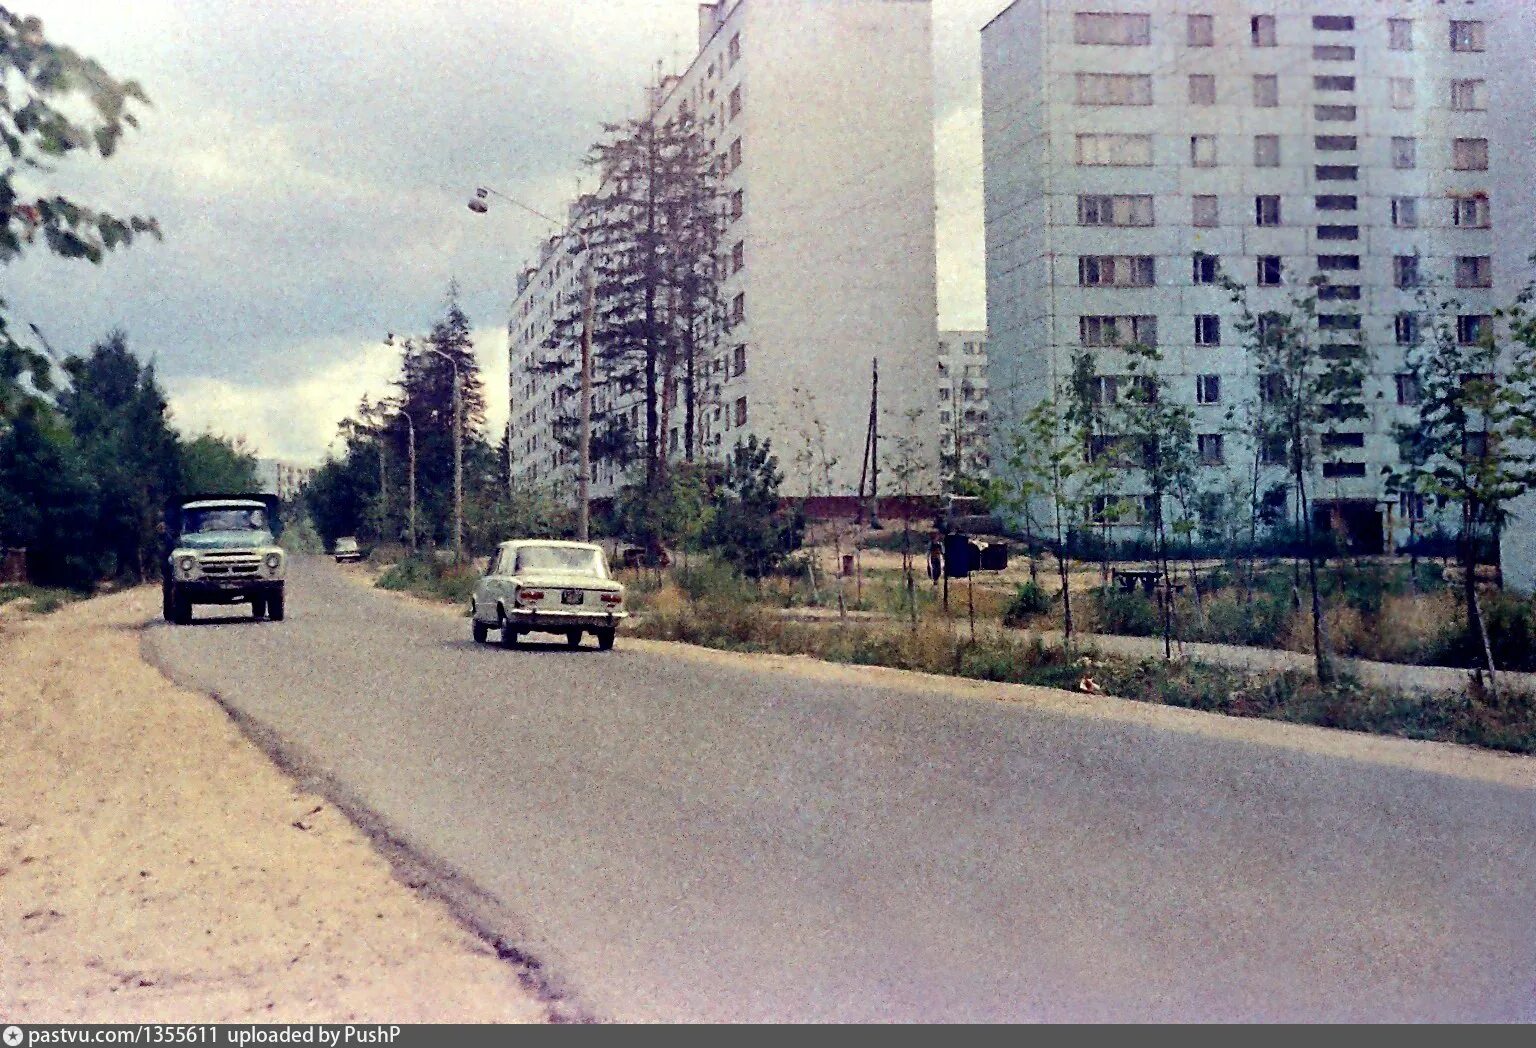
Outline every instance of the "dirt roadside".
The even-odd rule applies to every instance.
[[[260,752],[210,698],[174,686],[139,658],[139,628],[158,611],[158,592],[139,589],[66,607],[50,616],[7,615],[0,627],[0,1019],[17,1022],[217,1021],[540,1022],[549,1010],[520,980],[518,971],[455,921],[446,908],[400,882],[363,833],[321,798],[299,788]]]

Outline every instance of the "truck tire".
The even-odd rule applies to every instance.
[[[485,644],[488,639],[488,627],[477,619],[472,618],[472,633],[473,639],[476,644]]]
[[[276,593],[267,598],[267,616],[270,621],[279,622],[284,621],[285,609],[284,593],[280,588]]]
[[[263,597],[257,596],[251,598],[250,602],[251,606],[253,619],[259,620],[265,617],[267,613],[267,600]]]
[[[173,609],[172,621],[178,625],[190,625],[193,620],[192,604],[189,598],[173,591],[172,599]]]
[[[168,623],[175,623],[175,607],[172,587],[168,584],[162,585],[162,613],[164,621]]]

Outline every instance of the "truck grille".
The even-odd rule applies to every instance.
[[[258,554],[251,552],[221,552],[203,554],[199,564],[204,575],[211,578],[258,578],[260,573],[261,559]]]

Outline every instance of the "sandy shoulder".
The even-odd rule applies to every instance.
[[[16,1022],[221,1021],[542,1021],[547,1010],[520,984],[517,971],[454,921],[444,907],[403,885],[358,829],[322,799],[299,789],[245,738],[211,698],[176,687],[139,658],[139,627],[158,610],[158,592],[141,589],[67,607],[51,616],[8,621],[0,635],[0,965],[0,1017]]]

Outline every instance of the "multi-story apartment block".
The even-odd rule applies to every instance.
[[[262,458],[257,460],[256,474],[262,491],[276,495],[285,502],[296,500],[315,473],[315,468],[273,459]]]
[[[1426,509],[1418,499],[1389,497],[1382,472],[1398,460],[1392,425],[1412,418],[1414,391],[1402,376],[1404,345],[1421,336],[1419,291],[1430,284],[1459,300],[1457,327],[1470,340],[1531,276],[1526,258],[1536,247],[1536,181],[1529,173],[1536,105],[1534,4],[1513,0],[1017,0],[983,29],[983,104],[989,329],[994,425],[1000,430],[1051,391],[1077,350],[1092,349],[1111,398],[1128,343],[1156,344],[1168,393],[1194,406],[1200,457],[1213,471],[1251,463],[1255,449],[1230,409],[1263,393],[1244,351],[1225,277],[1246,285],[1253,311],[1284,310],[1296,285],[1323,274],[1317,338],[1333,352],[1369,355],[1363,396],[1370,418],[1327,437],[1314,481],[1322,519],[1345,526],[1360,545],[1381,545]]]
[[[699,6],[700,51],[682,74],[664,79],[647,100],[662,121],[686,107],[697,116],[718,160],[728,219],[721,261],[728,321],[714,334],[702,382],[701,456],[720,457],[749,433],[771,440],[786,476],[785,493],[807,491],[808,478],[798,464],[810,442],[817,462],[835,461],[830,485],[815,477],[818,494],[847,495],[857,491],[870,406],[872,361],[879,360],[881,414],[894,418],[931,405],[936,302],[930,2],[923,0],[724,0]],[[579,308],[583,280],[579,243],[568,233],[551,239],[521,278],[509,325],[511,467],[516,478],[558,482],[571,478],[577,456],[556,434],[556,419],[573,416],[578,393],[572,372],[545,368],[546,342],[562,318]],[[639,382],[599,372],[595,378],[593,413],[603,419],[624,412],[643,441],[646,414]],[[616,464],[594,460],[592,495],[610,497],[627,478]],[[686,451],[680,409],[658,437],[673,455]]]
[[[943,484],[948,489],[957,471],[962,476],[977,479],[988,477],[991,463],[991,441],[986,332],[970,330],[939,331],[936,384],[937,396],[936,417],[937,425],[928,427],[935,437]]]

